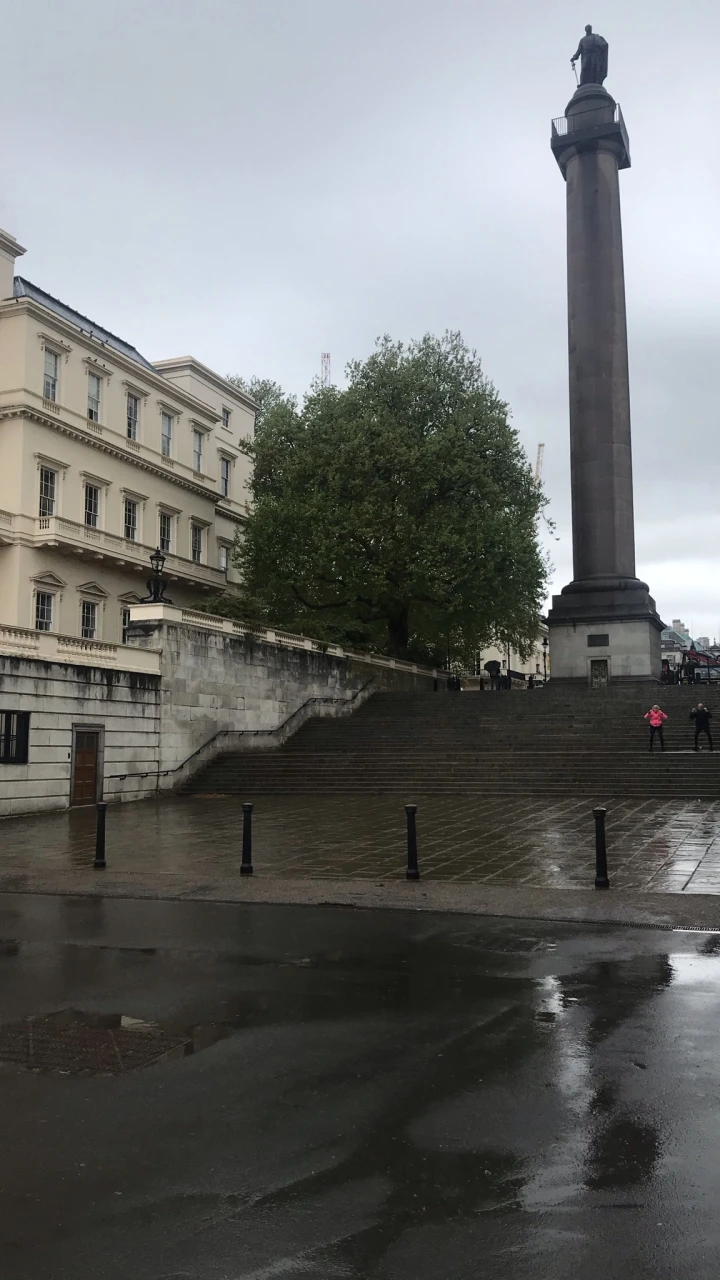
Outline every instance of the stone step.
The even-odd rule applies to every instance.
[[[548,797],[609,795],[653,799],[720,798],[720,753],[693,753],[689,710],[701,696],[695,689],[673,689],[668,698],[645,686],[611,691],[548,689],[536,694],[444,696],[422,693],[384,693],[373,696],[350,718],[309,720],[282,748],[229,754],[218,758],[183,789],[196,794],[343,794],[516,796],[523,793]],[[647,752],[648,727],[642,716],[652,700],[660,700],[672,716],[666,727],[667,752]]]

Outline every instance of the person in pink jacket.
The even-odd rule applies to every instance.
[[[644,717],[646,721],[649,721],[650,729],[650,742],[649,751],[653,752],[653,747],[655,735],[658,735],[662,751],[664,751],[664,745],[663,726],[668,717],[660,708],[658,704],[654,704],[650,711]]]

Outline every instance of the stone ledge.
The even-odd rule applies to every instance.
[[[606,924],[663,929],[720,930],[720,896],[688,893],[633,892],[574,889],[551,890],[465,884],[459,885],[422,880],[409,884],[402,880],[372,881],[267,877],[223,877],[211,882],[196,882],[170,874],[159,873],[153,886],[128,873],[119,875],[90,869],[83,871],[8,873],[0,875],[0,893],[23,893],[153,900],[343,907],[380,910],[406,910],[590,924]]]

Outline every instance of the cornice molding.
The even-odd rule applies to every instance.
[[[55,467],[64,472],[69,468],[70,464],[66,461],[62,461],[40,451],[35,451],[34,456],[38,467],[44,464],[49,464],[53,467]]]
[[[148,391],[132,381],[128,379],[123,379],[121,385],[126,388],[127,392],[141,399],[145,402],[149,399],[150,394]]]
[[[83,469],[78,473],[82,479],[102,488],[110,488],[113,482],[101,477],[96,474]]]
[[[176,420],[182,416],[183,410],[170,402],[159,398],[158,403],[159,408],[167,413]],[[167,387],[162,390],[167,391]]]
[[[4,230],[0,230],[0,250],[4,252],[14,259],[18,258],[26,253],[26,249],[20,245],[14,236]]]
[[[88,435],[55,417],[50,417],[32,406],[26,405],[0,407],[0,421],[25,418],[79,441],[106,454],[158,477],[171,480],[173,484],[215,504],[219,495],[183,477],[134,453],[128,453],[105,438]],[[68,468],[69,464],[63,462],[62,467]]]
[[[49,570],[45,570],[31,576],[30,581],[40,586],[46,586],[58,589],[63,589],[67,587],[67,583]]]
[[[102,378],[110,379],[113,375],[113,370],[107,367],[102,363],[91,356],[87,356],[83,358],[83,363],[87,366],[89,371]]]
[[[42,350],[48,345],[53,350],[62,352],[65,356],[66,362],[73,349],[73,347],[59,339],[58,337],[41,331],[37,335],[40,340]]]
[[[114,366],[132,378],[145,380],[152,386],[153,392],[166,395],[170,394],[189,409],[210,419],[214,423],[220,420],[220,416],[209,406],[175,384],[151,367],[141,365],[115,348],[111,348],[85,330],[73,325],[54,312],[27,296],[0,301],[0,318],[11,318],[15,315],[27,315],[42,324],[51,326],[54,333],[42,335],[52,345],[61,345],[54,331],[59,332],[88,351],[111,359]]]
[[[249,395],[193,357],[179,357],[152,362],[158,371],[164,368],[178,372],[184,371],[193,372],[199,377],[203,378],[219,392],[229,399],[236,399],[246,408],[256,414],[260,406]],[[232,408],[231,404],[225,407]]]
[[[92,580],[85,583],[78,585],[75,589],[77,593],[101,599],[108,599],[108,592],[98,583]]]
[[[216,504],[215,509],[215,514],[226,518],[239,525],[245,525],[247,521],[247,517]]]

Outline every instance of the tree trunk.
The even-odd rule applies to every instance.
[[[409,610],[407,604],[398,604],[388,616],[388,649],[391,656],[397,658],[407,658],[409,635]]]

